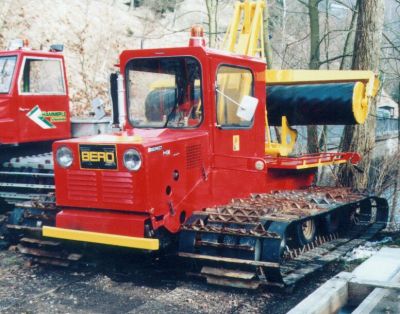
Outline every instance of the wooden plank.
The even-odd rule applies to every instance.
[[[395,283],[400,281],[400,249],[392,248],[382,248],[377,254],[370,258],[359,266],[353,271],[354,277],[358,280],[385,282]],[[389,290],[378,288],[374,289],[374,286],[362,285],[349,285],[349,295],[350,293],[351,304],[360,304],[355,313],[368,313],[388,294]]]
[[[178,255],[182,257],[189,258],[208,260],[217,262],[221,262],[246,265],[259,266],[278,268],[280,267],[279,263],[266,262],[249,260],[235,258],[221,257],[212,256],[197,254],[180,252]]]
[[[366,314],[371,313],[374,309],[384,297],[388,295],[390,291],[386,289],[380,288],[375,288],[362,302],[352,313],[353,314]],[[399,282],[400,280],[400,272],[394,276],[391,280],[391,281],[395,282]],[[351,292],[350,297],[352,294]]]
[[[245,280],[229,278],[218,277],[210,275],[206,275],[206,279],[208,284],[212,284],[217,285],[235,287],[233,288],[253,289],[257,289],[260,285],[261,282],[258,280]]]
[[[396,282],[386,281],[368,280],[362,279],[354,278],[350,280],[349,284],[353,289],[357,289],[361,286],[365,286],[373,288],[379,288],[390,289],[398,291],[400,291],[400,283]]]
[[[328,281],[310,295],[289,312],[289,314],[328,313],[333,313],[337,312],[345,305],[360,305],[352,314],[360,314],[371,313],[375,307],[390,290],[398,292],[400,289],[400,249],[387,248],[383,248],[375,255],[356,268],[352,273],[343,272]],[[317,269],[319,265],[317,262],[297,270],[285,277],[285,280],[297,281],[298,277],[302,277],[313,269]],[[353,245],[365,240],[354,240],[339,248],[342,252],[353,247]],[[329,258],[332,258],[339,253],[336,251],[329,254]],[[323,256],[325,263],[327,258]],[[371,233],[376,232],[372,229]]]
[[[295,307],[287,313],[290,314],[327,314],[334,313],[340,310],[347,302],[348,290],[348,286],[347,282],[352,277],[351,273],[343,272],[335,277],[329,280],[321,286]]]
[[[60,246],[61,243],[59,242],[51,241],[47,240],[43,240],[31,238],[25,238],[25,237],[21,239],[20,242],[32,244],[47,246]]]
[[[248,280],[253,279],[257,276],[254,272],[250,272],[239,270],[228,269],[222,268],[217,268],[213,267],[203,266],[201,270],[201,274],[206,275],[212,275],[218,277],[227,277],[241,279],[246,279]]]

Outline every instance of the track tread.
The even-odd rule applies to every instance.
[[[351,225],[353,220],[348,221],[351,230],[346,229],[346,233],[339,236],[335,234],[317,236],[315,241],[301,248],[294,248],[285,253],[285,257],[278,268],[267,267],[260,274],[257,269],[253,269],[262,284],[291,286],[310,274],[321,269],[328,264],[342,256],[355,247],[365,242],[385,227],[385,223],[375,222],[373,211],[377,209],[377,217],[387,218],[388,207],[385,199],[378,199],[382,206],[378,208],[374,205],[378,198],[351,193],[349,189],[336,188],[321,189],[317,188],[303,191],[276,192],[271,194],[259,194],[243,200],[233,200],[231,205],[209,209],[190,220],[184,226],[181,235],[181,249],[196,253],[190,258],[211,261],[207,257],[215,257],[213,267],[218,263],[218,256],[234,256],[251,262],[252,256],[232,249],[233,236],[225,240],[225,235],[207,224],[207,217],[212,215],[213,223],[222,225],[231,223],[236,219],[235,215],[240,214],[240,228],[246,227],[250,229],[259,224],[266,233],[275,233],[278,237],[263,238],[259,237],[253,237],[263,243],[262,255],[260,260],[279,262],[279,242],[292,222],[300,223],[309,217],[328,213],[332,210],[345,210],[352,214],[363,218],[363,223]],[[217,244],[213,250],[203,249],[195,244],[190,248],[191,242],[202,241],[202,235],[206,231]],[[254,244],[253,260],[257,260],[255,242],[246,242],[244,235],[232,233],[238,237],[236,241]],[[228,284],[229,280],[219,276],[220,284]],[[288,215],[288,211],[299,211],[300,216]],[[271,216],[271,210],[278,219],[268,220]],[[234,269],[234,265],[224,265],[230,269]],[[212,278],[213,284],[218,284],[216,278]],[[238,286],[237,279],[232,286]],[[197,228],[200,221],[201,231]],[[296,220],[284,220],[289,217]],[[191,225],[192,221],[196,221],[196,225]],[[372,209],[369,213],[367,205]],[[246,219],[246,212],[250,216]],[[241,222],[248,221],[248,225]],[[229,212],[233,217],[228,217]],[[273,204],[277,204],[274,210]],[[229,244],[224,247],[225,243]]]

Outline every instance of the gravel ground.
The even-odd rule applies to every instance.
[[[129,251],[116,251],[110,250],[96,251],[96,258],[92,258],[88,264],[67,268],[60,268],[48,266],[31,265],[28,260],[17,252],[0,250],[0,313],[145,313],[271,313],[276,314],[285,313],[332,276],[342,271],[351,272],[362,260],[332,263],[321,272],[312,275],[296,286],[292,294],[262,289],[251,291],[207,285],[204,281],[185,275],[186,265],[180,260],[173,256],[156,257],[143,254],[133,254]],[[400,233],[393,236],[392,246],[400,247]],[[394,306],[398,306],[398,296],[390,300]],[[381,239],[385,235],[380,235],[376,240]]]
[[[10,251],[0,251],[0,313],[261,313],[285,313],[326,280],[344,268],[340,263],[329,266],[323,273],[317,274],[298,285],[292,294],[286,294],[263,289],[251,291],[210,286],[195,278],[185,276],[179,261],[174,258],[154,259],[142,255],[128,256],[106,252],[100,264],[68,269],[32,265],[20,254]]]

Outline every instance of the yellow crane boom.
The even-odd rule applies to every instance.
[[[282,85],[319,84],[356,82],[353,93],[353,100],[352,107],[354,118],[357,123],[364,123],[368,113],[370,99],[376,96],[379,85],[379,81],[376,75],[371,71],[314,70],[298,70],[286,69],[282,70],[270,69],[266,69],[265,74],[265,79],[267,86]],[[255,57],[265,58],[263,33],[264,27],[264,21],[263,12],[266,4],[264,0],[252,1],[247,0],[243,2],[236,2],[233,17],[220,48],[233,53]],[[291,129],[285,116],[282,117],[281,142],[272,142],[267,116],[268,101],[267,103],[266,114],[266,137],[265,152],[269,155],[287,156],[293,151],[297,133],[295,130]],[[240,88],[248,88],[247,84],[243,83]]]

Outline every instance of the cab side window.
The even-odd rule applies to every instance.
[[[216,83],[217,124],[221,127],[237,128],[250,127],[253,121],[246,121],[240,118],[237,114],[240,102],[241,102],[244,96],[253,96],[253,77],[252,72],[248,69],[224,65],[219,67],[217,74]]]
[[[39,94],[55,95],[60,94],[65,94],[65,86],[61,60],[57,59],[46,59],[26,58],[25,60],[23,72],[19,84],[20,93]]]

